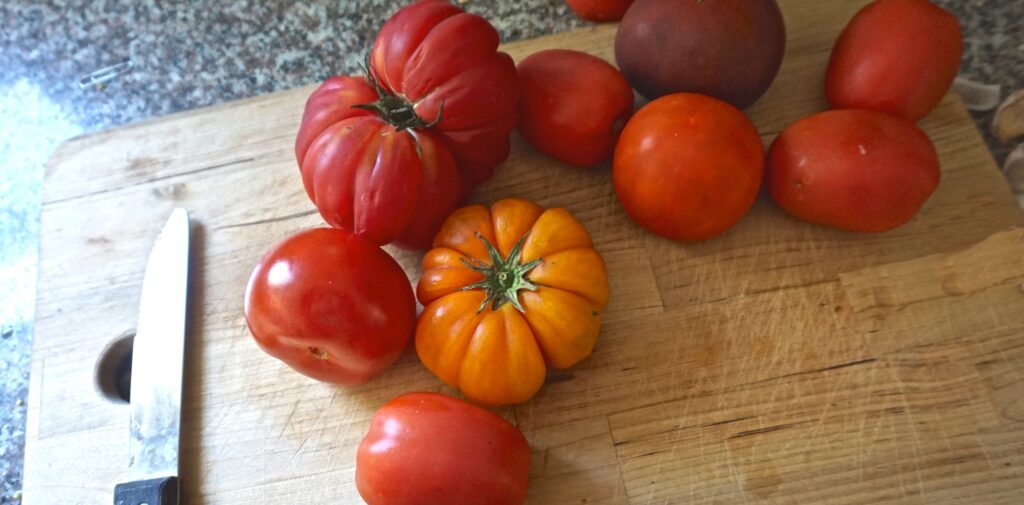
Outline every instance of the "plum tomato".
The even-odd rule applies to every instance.
[[[374,414],[367,434],[357,450],[355,479],[358,491],[368,505],[521,505],[525,499],[530,461],[530,448],[525,438],[512,424],[492,413],[461,400],[437,393],[418,392],[405,394],[388,402]]]
[[[961,29],[955,16],[927,0],[878,0],[867,5],[855,15],[840,35],[833,49],[826,77],[826,93],[832,108],[855,108],[876,110],[898,115],[916,122],[929,113],[939,102],[950,88],[958,72],[963,48]]]
[[[876,111],[846,109],[823,112],[808,117],[787,126],[770,147],[767,163],[767,187],[777,203],[790,214],[803,220],[853,231],[868,232],[886,231],[908,222],[936,189],[940,179],[939,158],[933,145],[925,133],[908,120]]]
[[[598,164],[610,158],[621,130],[633,110],[633,93],[628,83],[619,71],[600,58],[578,51],[555,49],[537,52],[519,63],[518,68],[521,89],[518,130],[527,140],[541,151],[559,160],[573,165],[586,166]]]

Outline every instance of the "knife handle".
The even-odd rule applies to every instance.
[[[114,505],[179,505],[179,486],[178,477],[168,477],[118,484],[114,491]]]

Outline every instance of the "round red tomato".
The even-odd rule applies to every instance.
[[[372,418],[369,430],[357,452],[355,481],[360,494],[368,505],[520,505],[525,500],[530,462],[530,451],[527,441],[515,427],[495,414],[457,399],[436,393],[409,393],[392,400],[379,409]]]
[[[962,37],[959,23],[953,15],[927,0],[876,0],[859,11],[845,28],[834,46],[826,77],[826,94],[833,108],[856,108],[876,110],[898,115],[913,121],[921,119],[935,107],[950,88],[959,68],[962,51]]]
[[[940,177],[939,159],[934,146],[924,132],[907,120],[881,112],[862,110],[836,110],[816,114],[791,124],[782,131],[769,150],[767,165],[767,186],[776,202],[789,213],[803,220],[855,231],[878,232],[898,227],[911,219],[937,187]]]
[[[742,112],[729,104],[707,96],[689,93],[678,93],[660,98],[641,108],[625,126],[615,151],[612,175],[617,195],[626,211],[635,222],[661,236],[678,241],[699,241],[719,235],[737,223],[754,203],[763,177],[764,150],[756,129]]]
[[[618,136],[633,109],[633,93],[628,83],[619,71],[600,58],[577,51],[556,49],[537,52],[520,62],[518,69],[521,87],[520,110],[518,129],[527,140],[541,151],[567,163],[584,166],[597,164],[610,158]]]
[[[623,16],[634,0],[567,0],[569,7],[574,11],[576,15],[583,19],[597,22],[612,21],[620,20]]]
[[[250,277],[245,296],[245,313],[249,328],[258,345],[265,351],[305,375],[324,382],[347,385],[363,383],[385,370],[398,358],[414,331],[415,319],[415,303],[410,282],[397,262],[381,249],[361,238],[339,229],[317,228],[295,234],[275,245],[259,262]]]

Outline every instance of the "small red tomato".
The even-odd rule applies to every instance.
[[[440,394],[423,392],[406,394],[392,400],[379,409],[372,418],[369,431],[359,447],[356,459],[356,484],[361,497],[370,505],[520,505],[525,500],[530,462],[530,450],[526,439],[513,425],[492,413],[461,400]]]
[[[616,193],[626,211],[637,223],[661,236],[678,241],[698,241],[719,235],[737,223],[754,203],[763,177],[764,151],[757,130],[741,111],[723,101],[694,93],[678,93],[660,98],[641,108],[626,125],[615,151],[612,174]]]
[[[583,19],[596,22],[615,21],[621,19],[634,0],[567,0],[567,4],[574,11],[576,15]]]
[[[600,58],[578,51],[555,49],[537,52],[523,60],[518,66],[521,89],[518,130],[527,140],[541,151],[567,163],[583,166],[594,165],[610,158],[621,130],[633,109],[633,93],[628,83],[619,71]]]
[[[324,382],[347,385],[363,383],[385,370],[398,358],[414,331],[415,303],[410,282],[397,262],[381,249],[362,238],[340,229],[317,228],[295,234],[275,245],[259,262],[250,277],[245,297],[245,315],[252,335],[263,350],[305,375]]]
[[[950,88],[959,68],[963,48],[960,26],[955,16],[926,0],[876,0],[859,11],[845,28],[834,46],[826,77],[826,94],[833,108],[856,108],[876,110],[898,115],[913,121],[921,119],[935,107]]]
[[[795,122],[784,129],[771,146],[767,163],[767,185],[775,201],[790,214],[804,220],[854,231],[879,232],[898,227],[911,219],[935,190],[940,180],[939,160],[935,148],[924,132],[906,119],[874,111],[850,109],[819,113]]]

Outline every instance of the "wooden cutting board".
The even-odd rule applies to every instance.
[[[570,371],[552,373],[547,384],[530,403],[498,411],[524,432],[534,450],[528,504],[835,503],[1019,503],[1024,481],[1024,233],[1020,211],[961,104],[951,95],[922,123],[941,153],[943,180],[918,217],[906,226],[884,234],[853,234],[795,221],[763,197],[739,225],[722,237],[690,246],[662,240],[630,223],[615,199],[607,167],[585,170],[563,166],[533,151],[517,136],[511,159],[473,197],[480,202],[515,195],[571,210],[587,226],[608,264],[613,297],[595,353]],[[24,502],[30,505],[111,504],[111,489],[127,467],[128,409],[101,398],[94,385],[95,364],[106,345],[134,328],[144,265],[157,231],[175,205],[187,207],[195,220],[181,464],[186,504],[359,504],[353,481],[355,451],[376,408],[405,391],[428,390],[452,393],[421,366],[411,348],[393,369],[364,387],[344,389],[307,380],[257,349],[244,324],[242,302],[245,279],[269,245],[302,228],[322,225],[302,189],[291,149],[304,101],[312,86],[176,115],[70,140],[47,165],[36,330],[30,391]],[[782,71],[770,91],[748,111],[767,143],[788,123],[826,107],[821,84],[832,41],[862,2],[781,1],[790,35]],[[518,59],[545,47],[584,49],[611,61],[615,26],[600,26],[504,46]],[[418,276],[418,254],[396,254],[414,281]]]

